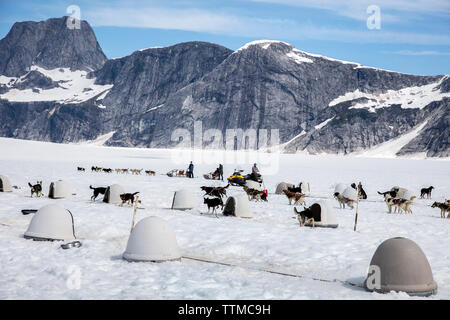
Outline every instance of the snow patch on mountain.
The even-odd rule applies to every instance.
[[[26,89],[22,90],[14,88],[14,85],[22,82],[28,74],[28,73],[16,79],[10,78],[2,76],[1,83],[8,81],[8,85],[11,89],[5,93],[0,95],[0,99],[5,99],[9,101],[20,102],[43,101],[56,101],[62,103],[79,103],[90,99],[106,90],[111,89],[113,85],[95,85],[95,78],[87,78],[88,72],[80,70],[71,71],[69,68],[59,68],[48,70],[38,66],[32,66],[29,72],[36,71],[49,78],[58,84],[56,88],[38,90],[39,88]]]
[[[358,103],[350,107],[350,109],[355,109],[366,108],[371,112],[376,112],[376,109],[387,107],[394,105],[400,105],[404,109],[417,108],[421,109],[425,107],[430,103],[435,101],[439,101],[446,97],[450,97],[450,92],[443,93],[439,90],[439,86],[445,78],[444,76],[440,81],[426,85],[420,86],[409,87],[398,90],[389,90],[386,92],[378,94],[373,94],[362,92],[358,89],[352,92],[349,92],[331,101],[328,105],[331,107],[343,102],[362,98],[366,98],[368,101],[362,103]]]
[[[149,109],[144,113],[147,113],[161,108],[164,104],[163,104],[156,106]]]
[[[333,117],[331,118],[330,118],[315,126],[315,129],[318,130],[322,129],[325,126],[332,120],[335,118]]]
[[[96,139],[92,140],[85,141],[77,143],[74,144],[81,145],[86,145],[99,146],[103,146],[107,140],[108,140],[113,136],[116,131],[112,131],[103,135],[98,136]]]
[[[292,51],[286,54],[288,57],[293,59],[296,63],[300,64],[305,63],[313,63],[313,60],[310,59],[297,54],[295,51],[295,50]]]
[[[369,157],[386,158],[398,158],[397,154],[402,148],[419,135],[420,131],[425,127],[429,120],[427,120],[413,129],[407,133],[400,136],[375,146],[367,150],[352,153],[351,156]],[[414,158],[426,159],[426,152],[421,154],[417,154],[412,156]]]
[[[12,84],[10,83],[14,83],[17,79],[16,77],[9,77],[2,75],[0,75],[0,85],[4,85],[9,86]]]
[[[98,96],[96,100],[98,101],[99,100],[103,100],[109,92],[111,90],[109,89],[107,90],[105,90],[102,94]]]
[[[246,43],[244,46],[243,46],[236,50],[235,53],[249,48],[249,47],[254,46],[256,45],[261,47],[264,49],[268,49],[271,44],[274,43],[281,43],[286,45],[292,47],[292,45],[285,42],[280,41],[276,40],[257,40]]]

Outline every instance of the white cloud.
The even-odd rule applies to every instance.
[[[386,53],[392,53],[400,55],[420,56],[430,56],[428,55],[437,56],[446,56],[450,55],[450,52],[446,52],[430,51],[420,51],[402,50],[398,50],[400,51],[388,52]]]
[[[351,43],[357,42],[364,43],[402,43],[428,45],[435,44],[450,45],[450,36],[445,34],[441,35],[400,32],[391,32],[382,30],[350,29],[341,29],[324,26],[319,27],[313,24],[299,24],[295,21],[286,19],[272,19],[241,16],[198,9],[141,8],[137,9],[124,7],[102,7],[84,11],[83,18],[87,19],[93,26],[108,26],[131,27],[164,29],[192,31],[234,36],[247,37],[253,39],[267,38],[296,40],[309,39],[336,41]]]
[[[446,16],[450,13],[450,1],[446,0],[365,0],[250,0],[253,2],[261,2],[287,5],[291,6],[304,7],[327,10],[334,12],[339,15],[358,20],[365,20],[367,16],[366,10],[369,5],[376,5],[381,8],[382,18],[386,21],[390,21],[401,20],[401,15],[408,13],[412,13],[421,14],[425,13]]]

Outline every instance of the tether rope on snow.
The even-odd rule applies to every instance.
[[[364,288],[363,285],[337,279],[329,280],[331,279],[324,279],[313,277],[308,277],[303,275],[285,272],[271,269],[255,267],[243,265],[240,265],[236,263],[220,261],[216,261],[205,257],[199,257],[188,255],[183,255],[182,258],[206,263],[217,264],[232,267],[241,267],[241,268],[253,270],[286,276],[306,279],[330,283],[339,283],[348,285],[356,287]]]

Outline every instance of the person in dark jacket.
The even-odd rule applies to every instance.
[[[192,162],[193,161],[191,161],[188,168],[188,177],[190,178],[194,178],[194,166]]]
[[[221,164],[219,164],[219,168],[218,168],[220,181],[221,179],[223,182],[223,165]]]
[[[259,168],[258,170],[257,166],[255,162],[252,168],[252,172],[250,178],[251,176],[251,180],[256,181],[258,181],[258,177],[260,176],[259,172]]]

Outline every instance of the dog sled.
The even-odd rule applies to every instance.
[[[215,172],[209,172],[211,173],[203,174],[203,177],[208,180],[218,180],[220,179],[220,175],[218,174],[213,173]]]
[[[172,177],[186,177],[187,175],[187,170],[174,169],[170,171],[167,174],[167,176]]]

